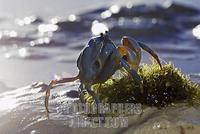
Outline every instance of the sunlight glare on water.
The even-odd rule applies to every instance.
[[[110,7],[109,10],[114,14],[118,13],[120,11],[120,7],[118,5],[114,5]]]
[[[19,56],[22,57],[26,57],[28,54],[28,52],[26,48],[22,48],[18,50]]]
[[[101,13],[101,18],[105,19],[110,17],[113,15],[111,14],[116,14],[120,11],[120,7],[118,5],[114,5],[110,7],[109,10],[107,10]]]
[[[17,24],[20,26],[28,25],[35,21],[37,19],[36,16],[26,16],[28,17],[24,17],[23,19],[16,19],[15,22]]]
[[[38,31],[42,33],[49,32],[53,32],[57,30],[58,28],[58,26],[53,24],[42,24],[38,26]]]
[[[194,36],[198,39],[200,39],[200,24],[198,25],[194,28],[193,28],[192,32]]]
[[[105,11],[101,13],[101,17],[104,19],[111,17],[112,13],[108,10]]]
[[[101,23],[95,20],[92,25],[91,30],[94,35],[99,35],[101,33],[105,33],[105,31],[108,31],[108,27],[105,25],[107,24]]]
[[[11,97],[8,96],[8,97],[1,98],[0,101],[0,111],[3,111],[12,109],[16,107],[17,105],[17,103],[15,102],[17,102],[15,98]]]
[[[72,14],[68,16],[68,20],[71,22],[73,22],[77,20],[77,16],[73,14]]]
[[[0,39],[4,37],[8,37],[13,38],[18,36],[18,33],[17,32],[13,30],[9,31],[10,30],[7,30],[0,32]]]

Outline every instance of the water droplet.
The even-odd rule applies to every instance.
[[[153,126],[153,129],[158,129],[162,126],[158,123],[155,123]]]
[[[35,130],[33,130],[29,133],[32,134],[39,134],[39,131]]]

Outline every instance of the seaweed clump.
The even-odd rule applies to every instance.
[[[117,77],[112,77],[105,82],[101,84],[97,84],[93,85],[93,91],[98,94],[102,103],[139,103],[150,106],[163,107],[172,104],[180,102],[187,102],[192,105],[196,104],[200,104],[200,85],[191,81],[188,76],[182,74],[180,70],[176,68],[170,63],[165,64],[161,70],[159,65],[153,62],[153,63],[149,65],[145,64],[140,67],[138,73],[143,81],[139,82],[131,78],[131,77],[126,71],[122,69],[117,72],[121,75],[121,78]],[[84,96],[86,103],[93,103],[94,101],[92,97],[86,93]]]

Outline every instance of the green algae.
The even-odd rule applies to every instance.
[[[197,83],[193,83],[188,76],[184,75],[178,68],[175,68],[173,64],[169,63],[164,64],[162,69],[160,69],[159,65],[153,62],[150,64],[144,64],[139,68],[138,72],[143,82],[139,82],[135,80],[123,69],[118,71],[118,76],[120,75],[120,79],[119,77],[112,77],[105,82],[100,84],[93,85],[93,91],[99,96],[102,103],[140,103],[144,105],[150,106],[163,107],[173,104],[181,102],[186,102],[192,105],[200,105],[200,87]],[[87,93],[84,96],[86,103],[93,103],[94,101],[92,97]]]

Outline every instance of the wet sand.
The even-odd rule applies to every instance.
[[[0,100],[1,106],[2,106],[0,118],[1,118],[0,129],[2,134],[13,134],[11,133],[20,134],[53,134],[70,133],[74,134],[79,133],[120,133],[132,133],[136,134],[145,133],[169,133],[176,134],[174,133],[187,134],[185,133],[197,134],[200,129],[200,115],[199,108],[192,107],[184,103],[160,109],[149,107],[145,108],[141,114],[137,115],[128,116],[128,127],[122,128],[87,128],[89,127],[83,128],[69,127],[68,122],[71,118],[74,118],[78,116],[83,116],[75,113],[66,114],[65,112],[67,108],[74,102],[78,102],[78,96],[71,94],[70,96],[69,92],[77,92],[78,82],[61,86],[53,90],[49,108],[51,112],[48,119],[45,113],[44,106],[44,89],[46,85],[42,83],[35,83],[26,87],[20,89],[16,89],[19,91],[8,92],[1,95],[1,98],[5,100],[8,96],[12,101],[6,103],[13,103],[4,107],[3,106],[2,100]]]

